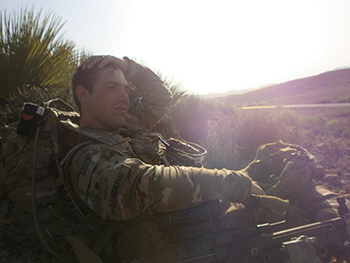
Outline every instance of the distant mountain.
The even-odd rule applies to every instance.
[[[245,89],[239,90],[231,90],[224,92],[220,93],[212,92],[207,94],[201,95],[202,98],[207,99],[212,99],[222,97],[226,97],[232,95],[237,95],[246,93],[252,91],[264,88],[270,86],[274,85],[272,84],[267,84],[269,85],[257,86],[253,86]]]
[[[214,99],[215,100],[225,101],[238,106],[259,105],[277,105],[300,104],[329,103],[350,102],[350,68],[345,68],[326,72],[319,75],[309,77],[290,81],[280,84],[270,86],[242,94],[231,95]]]
[[[253,87],[242,90],[231,90],[221,93],[212,92],[207,94],[201,95],[202,98],[207,99],[211,99],[221,97],[226,97],[230,95],[234,95],[246,93],[250,91],[252,91],[257,89],[260,87]]]

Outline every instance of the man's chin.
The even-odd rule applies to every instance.
[[[115,131],[119,129],[124,126],[125,122],[126,121],[121,121],[119,122],[113,123],[110,125],[108,125],[109,130],[111,131]]]

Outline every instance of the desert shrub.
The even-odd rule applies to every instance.
[[[263,144],[273,142],[278,140],[278,129],[276,124],[274,120],[273,113],[263,112],[257,112],[253,114],[243,114],[239,121],[237,128],[237,140],[236,140],[238,152],[236,157],[240,165],[244,166],[255,157],[255,154],[258,147]]]
[[[300,139],[300,128],[302,125],[302,120],[299,115],[294,112],[287,109],[283,109],[277,111],[271,112],[274,123],[278,133],[276,139],[281,140],[286,142],[297,143]]]
[[[311,134],[314,136],[317,136],[323,133],[323,131],[322,127],[318,125],[319,126],[314,126],[309,130],[311,130]]]
[[[174,123],[173,124],[178,132],[180,137],[186,140],[195,142],[199,143],[203,141],[207,130],[208,111],[206,105],[208,104],[198,96],[191,95],[186,99],[179,102],[176,106],[172,108],[171,113],[171,119]]]
[[[206,167],[221,167],[232,168],[233,164],[232,160],[236,150],[236,141],[237,112],[236,108],[228,104],[217,102],[207,101],[195,95],[191,95],[185,97],[177,102],[171,109],[169,113],[165,117],[160,124],[157,125],[156,130],[161,133],[167,138],[172,137],[177,137],[181,139],[198,143],[207,148],[208,152],[206,163]]]
[[[157,74],[164,82],[170,90],[172,92],[173,100],[170,111],[166,114],[162,120],[154,129],[156,131],[162,134],[166,138],[174,137],[177,138],[181,138],[176,122],[174,120],[174,115],[176,115],[177,109],[179,107],[181,107],[187,103],[190,103],[190,101],[188,102],[189,97],[186,90],[183,89],[181,83],[175,82],[173,78],[166,77],[165,78],[161,72],[157,72]]]
[[[328,157],[326,158],[325,159],[326,167],[332,168],[336,166],[337,162],[338,162],[342,155],[341,148],[340,149],[338,142],[333,139],[328,139],[326,143],[323,148],[323,155]]]
[[[209,120],[206,140],[202,143],[206,148],[208,152],[207,156],[205,160],[205,166],[209,168],[219,168],[236,169],[238,160],[236,159],[237,153],[237,146],[235,142],[236,140],[235,136],[236,132],[235,127],[231,130],[229,125],[227,125],[218,129],[219,124]]]
[[[345,120],[343,124],[342,122],[341,132],[341,136],[345,138],[348,138],[349,140],[350,136],[350,121],[348,118],[346,121]]]
[[[326,132],[330,133],[328,134],[332,134],[336,137],[340,137],[342,133],[343,129],[342,124],[339,120],[335,119],[327,122],[324,127],[325,127]]]
[[[326,118],[320,117],[318,118],[317,119],[317,124],[319,124],[321,126],[325,125],[327,121],[324,119]]]
[[[343,132],[342,136],[347,139],[350,139],[350,129],[347,129],[347,130]]]
[[[330,103],[332,102],[328,99],[323,99],[315,102],[319,104],[325,104]]]
[[[307,141],[311,140],[310,136],[314,137],[320,135],[324,133],[324,125],[325,125],[327,121],[324,117],[320,116],[309,116],[305,117],[301,114],[299,120],[300,118],[300,123],[299,127],[304,130],[308,130],[309,134],[310,135],[306,138],[300,135],[298,141],[296,141],[296,143],[303,144],[308,143]]]
[[[85,55],[77,51],[73,42],[69,40],[65,40],[61,34],[62,29],[64,24],[61,20],[61,18],[50,13],[42,16],[42,11],[35,13],[34,8],[30,9],[25,8],[17,12],[9,13],[5,10],[5,12],[0,12],[0,43],[2,48],[0,50],[0,81],[1,85],[0,96],[3,99],[7,99],[10,94],[16,94],[19,89],[25,88],[29,85],[39,87],[45,87],[48,92],[58,90],[70,85],[71,77],[80,61]]]
[[[350,117],[350,110],[349,110],[345,108],[339,108],[341,109],[336,109],[333,115],[333,116],[338,117]]]
[[[346,103],[347,101],[347,99],[340,99],[335,102],[337,103]]]
[[[210,168],[221,168],[236,169],[238,160],[236,159],[237,154],[237,132],[239,113],[236,108],[233,107],[228,104],[220,103],[207,103],[207,115],[208,117],[206,125],[207,130],[202,144],[207,148],[208,152],[205,165]]]

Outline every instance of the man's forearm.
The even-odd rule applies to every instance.
[[[105,146],[91,145],[79,151],[71,162],[70,173],[73,185],[83,202],[105,219],[124,220],[134,219],[144,214],[174,211],[184,209],[205,202],[218,199],[224,199],[234,202],[245,202],[251,195],[251,179],[243,173],[232,171],[179,166],[148,165],[135,158],[126,158],[111,148]]]
[[[129,180],[125,180],[125,185],[130,185],[131,191],[142,192],[144,207],[140,207],[140,214],[149,208],[155,213],[181,210],[205,202],[219,199],[223,199],[235,202],[243,202],[249,198],[251,194],[251,179],[245,175],[235,171],[179,166],[168,166],[158,165],[154,166],[143,164],[131,166]],[[140,181],[139,188],[133,189],[135,181]]]
[[[138,100],[134,101],[130,107],[129,114],[138,118],[144,124],[146,129],[151,130],[161,119],[169,110],[172,102],[172,95],[169,89],[165,85],[161,79],[153,72],[149,69],[140,65],[133,61],[129,59],[129,65],[128,70],[124,73],[127,80],[131,82],[137,89],[141,93],[142,97]]]

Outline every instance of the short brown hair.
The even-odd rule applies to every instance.
[[[79,84],[83,86],[88,90],[90,94],[93,92],[93,88],[94,84],[98,81],[100,77],[99,75],[100,69],[97,63],[93,68],[89,69],[83,69],[82,66],[78,67],[72,79],[73,97],[78,108],[81,113],[81,105],[75,93],[76,88]],[[119,67],[114,63],[108,63],[104,68],[108,67],[115,70],[119,69]]]

